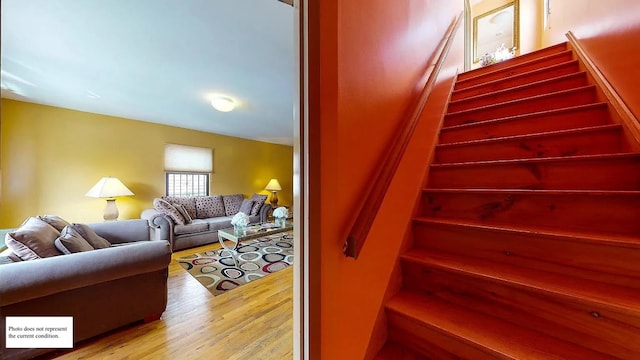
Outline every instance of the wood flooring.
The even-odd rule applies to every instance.
[[[169,268],[168,289],[168,305],[160,320],[128,326],[79,344],[72,352],[52,354],[46,357],[60,359],[201,359],[293,359],[293,267],[285,269],[226,293],[215,297],[175,261],[176,258],[220,247],[216,244],[175,252]]]

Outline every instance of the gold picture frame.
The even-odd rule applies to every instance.
[[[479,62],[481,57],[489,53],[493,53],[502,43],[508,49],[519,48],[519,1],[514,1],[477,16],[473,18],[473,55],[474,63]]]

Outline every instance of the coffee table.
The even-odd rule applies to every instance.
[[[224,250],[228,250],[235,254],[236,251],[240,242],[272,234],[284,232],[292,230],[294,225],[293,222],[285,221],[284,224],[266,223],[250,226],[243,230],[236,230],[233,228],[227,228],[218,230],[218,239],[222,247],[221,251]],[[225,239],[233,244],[229,247],[225,243]]]

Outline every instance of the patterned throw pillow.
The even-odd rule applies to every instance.
[[[244,200],[244,196],[241,194],[234,194],[232,195],[223,195],[223,199],[225,211],[226,216],[232,216],[238,213],[243,200]]]
[[[183,217],[185,221],[185,224],[190,224],[192,221],[192,219],[190,215],[186,209],[183,205],[176,203],[171,204],[178,210]]]
[[[223,201],[222,196],[218,195],[219,196],[204,196],[196,197],[195,201],[196,205],[196,213],[198,219],[205,219],[209,218],[225,216],[225,210]]]
[[[266,202],[268,195],[254,194],[253,195],[250,199],[254,201],[254,204],[250,215],[253,216],[258,215],[260,209],[264,204]]]
[[[95,249],[107,248],[111,246],[110,242],[97,234],[95,232],[92,228],[85,224],[74,223],[70,226]]]
[[[46,222],[35,217],[30,217],[16,230],[6,235],[5,239],[5,243],[10,250],[23,260],[32,260],[54,256],[61,255],[55,246],[54,242],[60,236],[60,232]]]
[[[164,196],[161,198],[172,204],[179,204],[183,205],[189,214],[189,216],[193,219],[197,218],[196,204],[195,197],[189,196]]]
[[[94,250],[94,247],[89,244],[76,230],[69,226],[67,226],[62,229],[61,236],[56,239],[54,243],[57,249],[64,254],[68,254],[85,251],[89,251]]]
[[[181,214],[175,207],[165,200],[159,198],[155,198],[153,202],[154,208],[160,212],[169,216],[176,224],[181,225],[185,225],[185,219]]]

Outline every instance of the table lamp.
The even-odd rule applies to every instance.
[[[117,177],[104,177],[88,191],[84,196],[96,198],[106,198],[107,203],[105,208],[103,217],[105,221],[109,221],[118,220],[119,212],[115,203],[115,197],[122,196],[130,196],[134,195]]]
[[[275,179],[270,179],[270,180],[264,189],[272,192],[270,203],[272,208],[276,209],[278,202],[277,191],[278,191],[282,190],[281,186],[278,181],[278,180],[274,178]]]

